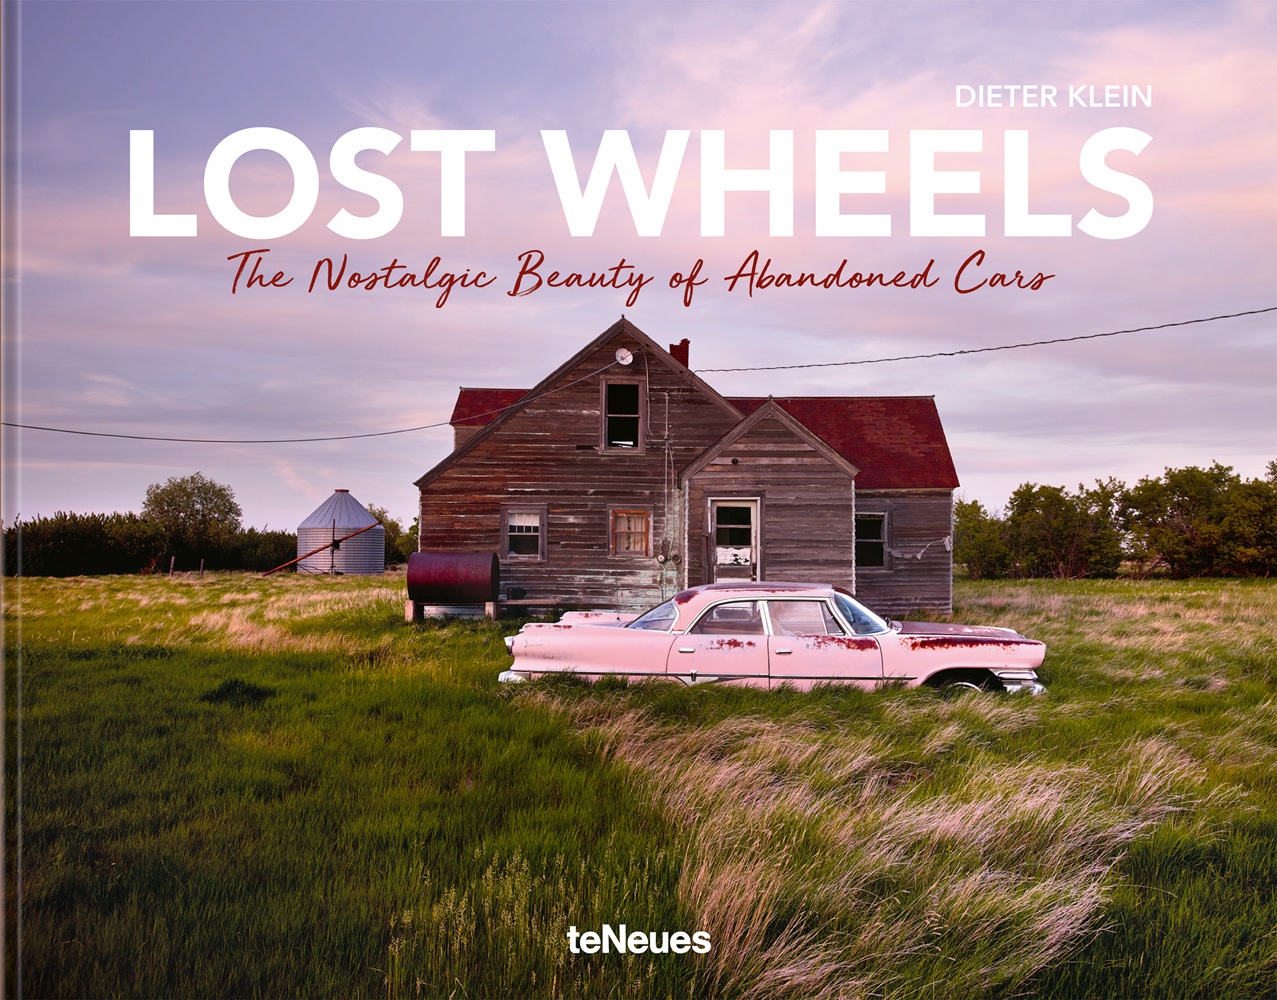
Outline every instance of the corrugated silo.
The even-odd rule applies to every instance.
[[[371,525],[375,526],[340,543],[335,549],[330,547],[301,560],[297,565],[299,572],[317,574],[377,575],[384,572],[385,529],[348,491],[339,489],[298,526],[298,557],[302,556],[323,545]]]

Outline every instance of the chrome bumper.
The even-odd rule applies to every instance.
[[[1039,680],[1034,670],[1025,668],[995,670],[993,672],[1008,693],[1016,693],[1027,692],[1032,695],[1039,696],[1047,693],[1047,689]]]

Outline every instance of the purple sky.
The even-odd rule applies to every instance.
[[[182,437],[267,438],[367,433],[447,420],[459,386],[531,386],[623,313],[662,345],[689,337],[693,369],[848,361],[1080,335],[1277,306],[1277,9],[1268,3],[428,4],[423,3],[27,3],[21,5],[19,328],[7,330],[4,419],[53,427]],[[1022,481],[1067,485],[1219,460],[1255,477],[1277,453],[1277,313],[1033,349],[891,364],[705,375],[724,394],[934,394],[966,496],[997,508]],[[233,487],[250,524],[292,529],[336,486],[411,521],[416,479],[451,449],[448,427],[367,441],[285,445],[215,445],[125,441],[6,429],[3,516],[139,509],[147,484],[198,471]],[[294,233],[260,242],[224,230],[204,203],[204,167],[214,147],[234,131],[262,126],[288,131],[307,146],[320,167],[317,208]],[[667,129],[692,131],[660,236],[640,237],[614,176],[592,237],[569,236],[540,130],[566,129],[584,184],[605,129],[626,129],[649,187]],[[794,236],[770,236],[765,192],[728,193],[725,236],[701,236],[701,130],[724,130],[728,169],[766,168],[772,129],[794,133]],[[890,237],[816,236],[816,131],[887,130],[888,152],[843,154],[842,170],[885,171],[886,193],[843,195],[841,212],[891,215]],[[936,154],[937,171],[979,171],[979,193],[936,195],[936,213],[985,215],[986,236],[910,236],[910,130],[981,130],[981,152]],[[357,163],[396,182],[404,197],[403,218],[387,236],[354,241],[326,228],[339,209],[370,216],[378,203],[334,181],[328,153],[341,134],[370,125],[404,136],[392,153],[362,152]],[[1078,157],[1091,135],[1120,126],[1152,136],[1143,152],[1113,151],[1107,165],[1148,185],[1155,204],[1148,226],[1125,239],[1101,240],[1076,229],[1090,210],[1121,217],[1128,202],[1084,180]],[[490,288],[457,290],[442,310],[424,290],[305,292],[316,260],[344,253],[364,273],[398,260],[417,273],[437,254],[446,268],[499,275]],[[730,291],[723,282],[753,249],[781,271],[918,271],[934,258],[935,288]],[[440,237],[440,154],[409,150],[411,129],[494,129],[496,150],[466,155],[466,236]],[[654,280],[629,307],[623,290],[571,289],[508,297],[521,252],[543,250],[548,269],[600,271],[625,259]],[[129,130],[154,130],[155,212],[197,215],[197,237],[129,237]],[[1004,131],[1029,131],[1029,212],[1072,216],[1071,237],[1004,236]],[[256,150],[236,162],[229,189],[241,211],[267,217],[289,202],[293,174],[278,154]],[[956,107],[956,85],[1054,85],[1057,107]],[[1055,274],[1041,289],[953,290],[954,270],[979,248],[988,254],[980,276],[1000,271]],[[269,245],[268,264],[297,278],[287,288],[231,292],[231,254]],[[1151,86],[1152,107],[1069,107],[1069,87]],[[687,308],[665,281],[700,258],[708,281]]]

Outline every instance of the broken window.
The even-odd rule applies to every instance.
[[[855,560],[858,568],[886,568],[886,514],[857,514],[855,520]]]
[[[503,558],[509,561],[539,561],[545,559],[545,532],[546,508],[508,508],[503,511]]]
[[[604,450],[639,449],[642,441],[641,410],[641,387],[638,383],[606,382],[604,386]]]

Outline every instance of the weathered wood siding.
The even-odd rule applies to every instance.
[[[759,564],[762,579],[830,583],[850,587],[853,569],[852,518],[853,480],[778,420],[765,418],[688,481],[689,542],[687,560],[689,586],[709,581],[705,562],[706,540],[711,529],[707,508],[711,499],[759,497]]]
[[[671,554],[682,552],[682,500],[671,477],[727,432],[738,418],[692,384],[688,376],[641,352],[641,344],[622,333],[602,344],[557,380],[566,387],[522,407],[420,491],[420,547],[453,551],[501,551],[500,511],[507,504],[547,504],[546,557],[545,562],[502,562],[502,593],[514,587],[526,590],[528,599],[547,598],[597,608],[641,609],[673,593],[682,585],[681,567],[675,562],[657,563],[663,539],[669,538]],[[646,379],[644,450],[598,451],[601,423],[600,384],[603,379]],[[652,510],[652,557],[610,556],[609,506]],[[634,364],[587,377],[613,362],[617,346],[635,351]]]
[[[856,593],[859,600],[880,614],[899,618],[905,616],[946,615],[952,612],[952,557],[943,540],[951,534],[952,495],[950,490],[861,490],[857,492],[857,514],[882,513],[888,515],[887,542],[889,551],[886,568],[858,568]],[[925,548],[922,558],[915,557]]]

